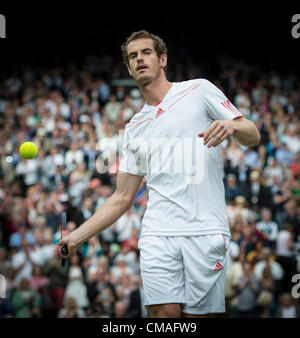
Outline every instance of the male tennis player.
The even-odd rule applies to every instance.
[[[125,129],[123,154],[118,173],[116,190],[101,208],[77,229],[60,241],[59,245],[67,244],[70,258],[81,245],[91,237],[98,234],[112,224],[131,207],[144,175],[146,175],[149,194],[147,209],[143,218],[141,237],[139,241],[141,271],[145,293],[145,305],[149,307],[150,317],[208,317],[225,311],[224,298],[226,262],[230,234],[222,178],[222,169],[221,142],[231,136],[243,145],[252,147],[259,143],[260,135],[254,124],[243,117],[218,88],[205,79],[198,79],[177,83],[171,83],[166,79],[167,49],[164,42],[158,37],[145,31],[140,31],[132,34],[122,47],[124,60],[130,74],[138,84],[145,100],[145,106],[130,120]],[[163,155],[166,146],[168,146],[168,157]]]

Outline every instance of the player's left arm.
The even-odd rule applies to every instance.
[[[199,137],[203,137],[205,146],[207,143],[209,147],[216,147],[228,137],[233,136],[241,145],[251,147],[258,145],[260,141],[261,137],[259,132],[257,128],[253,122],[249,120],[242,116],[241,116],[231,120],[217,120],[212,123],[207,130],[198,134]]]

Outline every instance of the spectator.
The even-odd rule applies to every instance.
[[[94,208],[93,201],[91,197],[85,197],[83,200],[82,204],[78,207],[78,210],[74,217],[74,218],[76,221],[77,226],[81,225],[83,223],[89,218],[91,217],[91,216],[94,212]]]
[[[258,289],[258,282],[251,272],[251,266],[249,262],[244,262],[243,267],[243,276],[241,277],[237,286],[238,298],[238,302],[237,307],[240,318],[250,318],[255,317],[256,313],[256,300]]]
[[[233,174],[229,174],[226,179],[225,192],[225,196],[227,201],[230,201],[234,200],[235,197],[242,195],[242,192],[240,188],[237,183],[236,176]]]
[[[83,310],[77,307],[76,301],[74,298],[70,297],[66,300],[66,306],[61,309],[60,310],[57,317],[60,318],[85,318],[85,314]]]
[[[274,294],[271,292],[266,290],[262,290],[264,291],[261,291],[257,298],[257,304],[259,308],[258,311],[260,313],[259,316],[261,318],[273,318],[273,314],[272,307],[274,300]]]
[[[131,275],[133,272],[131,268],[127,266],[126,259],[124,255],[123,254],[119,254],[115,259],[116,265],[112,267],[111,272],[111,279],[113,284],[117,284],[121,282],[122,275],[125,274]]]
[[[110,122],[114,122],[115,121],[119,118],[121,109],[121,105],[118,101],[117,103],[116,96],[113,94],[112,93],[109,97],[109,102],[106,103],[103,108],[103,114],[107,117]]]
[[[70,267],[69,274],[69,279],[68,283],[66,287],[65,294],[64,296],[65,300],[72,298],[75,300],[77,307],[81,309],[86,308],[89,306],[89,301],[87,295],[87,288],[83,281],[83,276],[80,265],[73,265]],[[71,257],[73,258],[75,257],[77,260],[77,256]]]
[[[119,300],[120,301],[116,301],[114,305],[114,308],[112,317],[115,318],[127,318],[127,314],[126,307],[125,303]]]
[[[270,248],[275,249],[276,241],[278,234],[278,226],[276,222],[272,221],[271,216],[272,215],[270,210],[265,208],[261,210],[261,219],[262,220],[257,223],[257,229],[263,233],[266,239],[266,243]]]
[[[294,178],[296,179],[300,179],[300,152],[298,152],[295,159],[293,163],[291,164],[290,169],[292,173]]]
[[[12,258],[12,267],[14,270],[15,278],[15,282],[18,284],[21,280],[25,278],[28,280],[32,277],[32,273],[33,267],[35,264],[39,265],[43,264],[40,258],[37,254],[30,246],[30,245],[26,239],[23,239],[21,243],[21,251],[14,254]]]
[[[133,318],[147,318],[148,316],[148,312],[147,308],[143,305],[144,303],[144,291],[142,281],[142,277],[140,277],[134,281],[133,288],[130,294],[129,298],[128,313],[128,317]]]
[[[263,259],[263,254],[264,242],[260,240],[257,240],[254,245],[254,249],[249,252],[246,257],[246,260],[254,267],[255,264]]]
[[[79,143],[74,140],[72,141],[70,150],[66,151],[65,156],[65,162],[67,174],[73,171],[78,165],[84,162],[84,152],[80,149],[79,148]]]
[[[126,255],[127,253],[132,252],[136,252],[137,249],[138,251],[138,239],[139,241],[138,230],[134,227],[131,228],[131,233],[130,238],[122,242],[121,247],[122,253]]]
[[[254,148],[248,147],[245,152],[244,155],[244,161],[247,166],[253,170],[259,170],[261,165],[260,162],[259,157],[257,152],[252,149]]]
[[[121,216],[119,220],[115,223],[115,230],[117,234],[117,239],[118,243],[122,243],[124,241],[129,239],[131,235],[131,230],[133,227],[139,230],[140,230],[141,226],[141,221],[139,216],[135,213],[133,208],[130,208],[125,214]]]
[[[10,247],[13,247],[18,249],[19,251],[21,248],[22,238],[25,238],[32,247],[35,243],[35,240],[33,235],[31,231],[27,229],[27,224],[24,222],[20,221],[17,225],[17,232],[15,232],[11,235],[9,240],[10,244]],[[16,214],[15,217],[16,219],[18,216],[18,214]]]
[[[290,293],[282,293],[279,297],[279,304],[276,315],[276,318],[300,318],[300,315],[299,306],[297,307],[294,303]]]
[[[291,198],[284,204],[284,210],[285,212],[283,218],[283,224],[285,224],[286,223],[291,225],[292,227],[292,233],[293,237],[297,239],[300,227],[300,222],[299,218],[297,214],[297,202]]]
[[[14,310],[14,318],[31,318],[40,317],[40,299],[37,293],[29,287],[29,281],[25,278],[20,279],[19,287],[15,291],[12,296],[12,303]]]
[[[280,187],[280,188],[275,194],[273,197],[273,211],[275,215],[275,220],[278,225],[280,231],[283,227],[283,224],[286,213],[284,206],[285,204],[290,198],[292,194],[290,184],[288,180],[284,180]]]
[[[296,262],[295,258],[293,254],[294,245],[295,245],[293,237],[293,229],[290,224],[286,223],[283,230],[280,230],[278,235],[276,249],[277,261],[282,267],[284,271],[282,282],[282,290],[285,292],[289,291],[291,286],[291,280],[293,275],[297,272],[296,267]]]
[[[12,318],[13,316],[14,311],[10,299],[6,298],[4,298],[0,297],[0,318]]]
[[[250,174],[250,183],[247,187],[246,192],[245,190],[245,195],[250,204],[251,207],[256,211],[260,208],[264,207],[269,208],[273,207],[272,206],[272,193],[270,187],[266,186],[265,182],[260,178],[260,172],[257,170],[253,170]]]
[[[269,267],[272,278],[278,282],[283,278],[283,274],[284,272],[280,264],[276,260],[274,255],[272,255],[272,251],[269,247],[264,247],[262,250],[262,256],[260,260],[254,265],[254,276],[255,276],[257,280],[261,280],[263,277],[264,272],[267,267],[268,269]]]
[[[42,270],[41,266],[37,265],[36,264],[33,268],[32,276],[29,281],[29,286],[32,290],[36,291],[41,297],[41,290],[44,288],[49,286],[50,282],[49,278],[48,278],[42,274]]]
[[[62,307],[63,303],[63,299],[65,291],[65,288],[67,284],[67,279],[68,277],[66,268],[61,266],[59,258],[57,254],[55,254],[52,259],[46,262],[42,267],[42,272],[45,276],[49,278],[50,282],[50,293],[52,301],[54,302],[55,308],[57,311]]]
[[[282,166],[289,166],[294,163],[295,157],[295,156],[292,151],[289,150],[287,145],[286,143],[282,143],[276,151],[275,154],[275,156],[277,160],[280,164]]]
[[[106,287],[97,295],[95,301],[97,302],[101,302],[103,307],[103,313],[107,315],[111,319],[113,315],[114,305],[116,301],[116,297],[115,297],[113,292],[111,288],[110,287]]]

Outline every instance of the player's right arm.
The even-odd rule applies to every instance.
[[[86,221],[79,227],[67,236],[64,237],[58,244],[58,251],[61,255],[60,249],[61,245],[67,245],[68,249],[68,258],[74,255],[79,247],[90,238],[100,233],[119,219],[131,206],[133,202],[143,178],[143,176],[130,174],[123,172],[119,172],[117,178],[116,189],[112,196]]]

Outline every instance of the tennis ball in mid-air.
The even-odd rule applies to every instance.
[[[19,151],[20,154],[22,158],[27,159],[32,159],[37,155],[38,149],[36,145],[32,142],[28,142],[30,141],[26,142],[25,142],[20,146]]]

